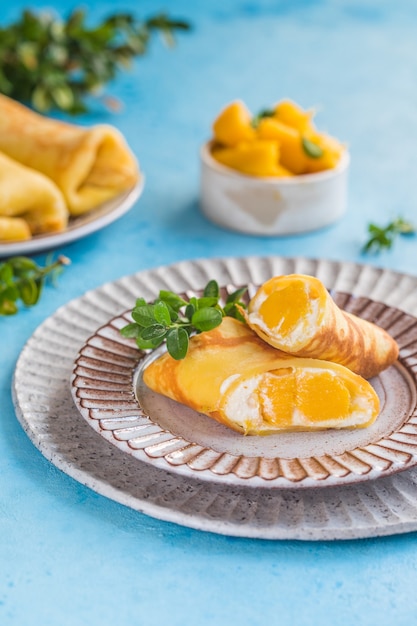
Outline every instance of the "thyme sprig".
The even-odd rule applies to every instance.
[[[413,224],[401,217],[397,217],[386,226],[381,227],[373,223],[368,224],[368,231],[369,237],[362,249],[362,252],[366,253],[371,252],[380,252],[384,250],[391,249],[396,239],[399,235],[411,235],[415,234],[416,230]]]
[[[246,308],[246,304],[242,301],[242,297],[247,290],[246,286],[229,294],[223,306],[220,301],[220,289],[218,283],[214,280],[210,280],[205,287],[201,297],[191,297],[187,300],[171,291],[161,290],[157,299],[151,303],[147,303],[144,298],[138,298],[131,314],[133,322],[128,324],[121,329],[122,336],[129,338],[134,338],[139,349],[154,349],[166,342],[167,351],[175,360],[182,360],[187,354],[190,334],[210,331],[220,325],[223,317],[228,316],[243,320],[239,307]]]
[[[66,257],[61,255],[54,261],[50,261],[43,267],[39,266],[35,261],[30,258],[22,256],[17,256],[0,263],[0,315],[6,316],[18,313],[18,302],[20,301],[27,307],[33,306],[39,301],[45,282],[48,277],[55,280],[62,271],[64,266],[68,265],[71,261]]]
[[[98,95],[105,84],[114,79],[120,70],[129,66],[134,58],[145,54],[154,32],[159,32],[170,47],[174,44],[174,32],[187,30],[191,27],[185,20],[171,19],[167,14],[161,13],[144,20],[139,20],[129,13],[115,13],[96,25],[91,27],[86,24],[86,12],[81,9],[74,9],[66,20],[49,12],[37,12],[25,10],[16,22],[0,28],[0,92],[31,106],[43,113],[55,108],[75,115],[87,111],[86,98],[90,95]],[[104,97],[105,104],[110,108],[118,108],[117,100]]]

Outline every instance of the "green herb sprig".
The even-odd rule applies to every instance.
[[[114,79],[118,71],[129,66],[133,58],[145,54],[152,35],[158,31],[169,46],[174,44],[174,32],[187,30],[191,27],[186,21],[173,19],[162,13],[145,20],[138,20],[131,14],[115,13],[94,27],[87,26],[85,11],[75,8],[66,20],[49,13],[25,10],[16,22],[0,28],[0,92],[31,106],[43,113],[55,108],[75,115],[87,111],[86,96],[97,95],[105,84]],[[118,108],[117,100],[106,98],[104,103],[110,108]]]
[[[39,300],[47,277],[54,279],[60,274],[64,266],[69,264],[70,260],[66,257],[61,255],[54,261],[49,262],[43,267],[39,266],[36,262],[27,257],[19,256],[13,257],[4,262],[0,263],[0,315],[6,316],[18,313],[18,302],[21,301],[25,306],[30,307],[36,304]]]
[[[123,327],[120,331],[123,337],[135,339],[139,350],[154,349],[166,342],[167,351],[175,360],[181,360],[187,355],[190,334],[212,330],[218,326],[226,315],[244,321],[239,308],[247,308],[241,298],[247,290],[245,286],[228,295],[224,306],[220,302],[220,289],[218,283],[214,280],[210,280],[205,287],[201,297],[192,297],[187,301],[181,296],[170,291],[161,290],[157,299],[152,303],[147,303],[143,298],[139,298],[131,313],[134,321]]]
[[[373,223],[368,224],[368,228],[369,238],[362,248],[362,252],[366,253],[371,252],[381,252],[382,250],[391,249],[398,235],[410,235],[415,234],[416,230],[412,223],[403,219],[402,217],[399,217],[394,220],[384,227],[379,226]]]

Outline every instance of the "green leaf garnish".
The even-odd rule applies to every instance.
[[[187,331],[183,328],[179,327],[175,327],[168,331],[166,340],[167,348],[168,352],[174,359],[179,360],[183,359],[186,355],[188,350],[189,338]]]
[[[368,230],[369,238],[362,248],[362,252],[366,253],[371,252],[380,252],[385,249],[391,249],[395,240],[398,235],[412,235],[416,233],[416,229],[412,223],[399,217],[394,220],[384,227],[381,227],[373,223],[368,224]]]
[[[172,19],[163,12],[142,21],[127,13],[116,13],[93,26],[87,25],[86,12],[81,9],[74,9],[65,21],[51,12],[36,12],[26,9],[16,21],[0,28],[0,92],[31,106],[44,114],[54,108],[73,114],[87,111],[86,101],[89,96],[98,96],[103,86],[114,79],[119,71],[130,66],[134,58],[145,54],[152,37],[157,31],[169,46],[174,45],[174,33],[191,29],[189,23],[183,20]],[[120,108],[114,99],[102,97],[104,104],[110,109]]]
[[[69,259],[61,255],[56,261],[47,262],[46,266],[42,267],[37,264],[32,259],[25,257],[13,257],[4,262],[0,263],[0,315],[12,315],[18,312],[18,302],[21,301],[25,307],[29,307],[33,306],[39,301],[46,279],[49,278],[53,280],[61,271],[64,266],[70,263]]]
[[[306,138],[302,138],[302,146],[304,151],[307,156],[314,159],[322,157],[324,153],[323,149],[318,145],[312,141]]]
[[[228,316],[245,321],[240,309],[245,309],[246,305],[242,298],[248,289],[244,286],[227,296],[226,302],[223,307],[220,300],[220,289],[217,281],[211,280],[207,284],[203,291],[203,297],[192,296],[187,300],[171,291],[161,290],[157,299],[153,303],[148,303],[142,298],[138,298],[131,314],[133,321],[122,328],[119,332],[126,338],[135,339],[138,348],[142,350],[154,349],[166,341],[167,351],[176,360],[183,359],[187,354],[189,342],[189,336],[194,333],[202,333],[213,329],[220,325],[223,317]]]
[[[252,127],[257,128],[261,119],[268,117],[272,117],[275,115],[275,111],[272,109],[263,109],[257,114],[253,117],[251,123]]]

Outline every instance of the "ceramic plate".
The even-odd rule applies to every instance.
[[[230,535],[274,539],[325,539],[365,537],[406,532],[417,529],[417,470],[410,466],[414,457],[412,442],[415,437],[412,417],[405,417],[403,425],[395,424],[392,430],[400,433],[391,440],[391,433],[383,433],[384,448],[393,450],[391,459],[374,451],[361,459],[365,466],[380,455],[382,467],[390,462],[397,465],[392,475],[382,475],[383,467],[376,468],[379,478],[346,484],[330,485],[326,488],[270,488],[271,482],[258,476],[229,483],[212,472],[212,479],[201,479],[202,474],[195,470],[191,475],[164,469],[161,465],[145,462],[99,435],[80,414],[73,401],[69,382],[77,356],[99,327],[117,329],[109,320],[123,318],[139,295],[150,301],[163,289],[185,292],[201,289],[211,277],[223,285],[259,284],[275,274],[296,272],[316,275],[331,289],[350,302],[373,302],[374,311],[380,322],[394,311],[403,333],[397,333],[395,318],[388,326],[401,342],[401,365],[396,371],[405,391],[404,411],[411,416],[414,399],[413,392],[417,302],[417,278],[378,268],[356,264],[298,258],[250,257],[190,261],[142,272],[105,285],[70,302],[45,321],[30,338],[18,359],[13,382],[13,397],[17,416],[31,440],[51,462],[68,474],[99,493],[151,516],[191,527]],[[131,403],[133,397],[130,379],[125,390],[119,389]],[[339,459],[341,467],[352,471],[348,460]],[[255,478],[262,481],[260,486],[250,484]],[[134,367],[134,356],[130,355],[130,369]],[[108,378],[115,377],[112,365]],[[362,442],[359,448],[374,444]],[[120,371],[124,380],[125,369],[123,365]],[[400,461],[399,453],[403,453],[401,473]]]
[[[332,296],[340,306],[351,313],[355,312],[385,328],[399,342],[400,360],[371,381],[380,398],[381,410],[375,423],[367,429],[287,433],[265,436],[244,436],[187,407],[150,391],[143,382],[143,372],[147,364],[163,352],[163,348],[147,354],[137,351],[135,341],[122,338],[119,329],[132,320],[127,313],[113,319],[88,339],[76,360],[72,382],[72,390],[75,403],[82,415],[97,432],[122,450],[142,460],[167,470],[198,478],[237,485],[243,481],[252,486],[291,488],[344,484],[376,478],[416,465],[417,417],[416,412],[417,332],[414,341],[410,341],[410,329],[417,331],[417,319],[396,309],[366,298],[335,292]],[[227,295],[242,285],[229,285],[223,291],[223,304]],[[258,286],[249,284],[249,295],[254,294]],[[186,297],[201,296],[202,292],[187,292]]]
[[[0,243],[0,258],[15,255],[24,255],[39,252],[60,246],[72,242],[103,228],[118,219],[131,209],[142,193],[144,184],[143,174],[139,183],[132,189],[104,203],[92,211],[74,218],[71,218],[68,226],[64,232],[36,236],[27,241],[8,243]]]

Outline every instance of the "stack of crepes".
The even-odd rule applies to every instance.
[[[36,113],[6,96],[0,95],[0,241],[5,242],[26,240],[37,234],[60,232],[66,228],[70,217],[84,214],[134,186],[140,178],[139,166],[123,136],[117,129],[109,125],[98,125],[87,128],[52,119]]]
[[[372,424],[378,416],[380,407],[378,396],[367,378],[375,376],[394,363],[398,356],[398,347],[394,339],[381,327],[340,310],[318,278],[304,275],[288,275],[273,278],[259,288],[245,313],[247,324],[225,317],[219,328],[191,337],[189,350],[184,360],[176,361],[167,353],[151,363],[144,371],[144,381],[153,390],[203,413],[237,431],[249,435],[263,435],[281,432],[366,427]]]

